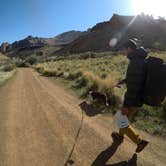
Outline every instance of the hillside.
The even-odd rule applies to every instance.
[[[105,22],[98,23],[93,27],[84,32],[78,31],[71,31],[63,33],[52,38],[45,38],[28,36],[27,38],[17,41],[11,44],[7,43],[3,43],[0,47],[0,52],[4,53],[10,56],[21,56],[38,55],[42,55],[46,56],[51,55],[71,54],[84,52],[91,51],[95,52],[110,51],[115,51],[119,49],[124,42],[130,38],[137,38],[141,44],[150,49],[166,50],[166,45],[165,47],[166,39],[166,20],[160,17],[157,19],[155,19],[151,16],[142,14],[135,17],[133,16],[122,16],[115,13],[110,20]],[[113,47],[110,46],[110,42],[113,38]]]
[[[24,39],[17,41],[11,44],[7,43],[2,43],[2,45],[0,47],[0,51],[3,53],[13,56],[17,54],[30,54],[38,52],[42,52],[45,54],[49,54],[57,50],[58,48],[63,46],[64,45],[68,44],[78,38],[79,36],[84,34],[84,32],[78,31],[68,31],[70,32],[66,32],[52,38],[44,38],[29,36]]]
[[[142,43],[145,47],[163,50],[165,50],[166,34],[166,23],[165,19],[161,18],[155,19],[151,16],[145,15],[144,14],[136,16],[137,17],[131,16],[122,16],[115,14],[114,14],[110,20],[106,22],[99,23],[93,27],[91,29],[89,33],[85,35],[80,37],[71,43],[67,46],[61,49],[58,53],[65,53],[63,54],[70,53],[77,53],[89,51],[104,51],[115,50],[119,48],[123,42],[130,38],[136,38],[142,41]],[[115,38],[118,42],[116,46],[111,48],[109,45],[110,40]]]

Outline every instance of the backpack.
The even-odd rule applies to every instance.
[[[146,77],[145,82],[143,99],[144,103],[149,105],[152,106],[160,106],[164,100],[166,96],[166,63],[161,59],[156,57],[152,57],[150,56],[145,60],[146,64]]]

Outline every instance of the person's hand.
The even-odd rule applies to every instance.
[[[122,115],[127,115],[129,111],[130,110],[126,107],[122,107],[121,110]]]

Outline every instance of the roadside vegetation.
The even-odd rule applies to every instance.
[[[31,67],[31,65],[33,65],[39,62],[40,62],[40,58],[35,55],[30,55],[26,57],[16,57],[12,59],[13,61],[17,67]]]
[[[115,113],[116,110],[120,108],[123,99],[122,98],[125,92],[125,86],[120,89],[114,87],[117,82],[125,77],[126,69],[127,69],[128,61],[124,56],[118,55],[110,56],[109,53],[85,53],[85,56],[78,55],[74,55],[67,57],[59,57],[48,62],[40,63],[33,66],[37,71],[43,75],[48,77],[52,77],[68,86],[68,87],[73,89],[79,96],[79,97],[86,98],[88,97],[88,93],[90,90],[94,90],[98,91],[102,93],[106,93],[109,99],[110,107],[105,109],[105,113]],[[144,130],[152,134],[166,135],[166,100],[162,107],[158,107],[154,108],[146,105],[139,111],[134,120],[135,125],[139,128]],[[159,52],[157,53],[153,53],[151,54],[166,60],[166,56],[164,52]]]
[[[16,72],[15,68],[16,70],[16,66],[15,64],[12,60],[5,56],[1,55],[0,58],[0,86],[4,85],[15,73]]]

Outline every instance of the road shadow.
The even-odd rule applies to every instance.
[[[115,153],[121,143],[117,141],[114,140],[111,146],[110,146],[99,154],[95,160],[92,164],[91,166],[137,166],[137,154],[135,154],[132,156],[130,160],[126,161],[122,161],[118,163],[110,164],[106,164],[108,161]]]
[[[103,114],[104,108],[105,107],[101,107],[95,104],[90,104],[85,101],[84,101],[78,105],[80,106],[80,107],[83,112],[85,112],[86,115],[92,117],[90,116],[95,116],[99,114]]]

